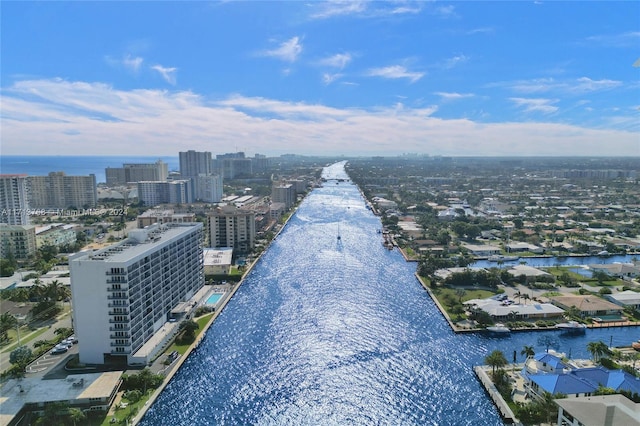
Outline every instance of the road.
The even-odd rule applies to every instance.
[[[45,332],[34,339],[31,340],[25,345],[33,350],[33,344],[40,340],[50,340],[56,337],[55,330],[59,328],[71,328],[71,313],[67,313],[62,316],[57,318],[56,322],[47,328]],[[0,371],[5,371],[11,367],[11,364],[9,360],[10,356],[10,352],[6,352],[0,353]],[[26,338],[28,335],[21,337]]]

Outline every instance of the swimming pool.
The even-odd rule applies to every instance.
[[[218,304],[223,295],[222,293],[214,293],[210,295],[206,302],[207,305],[211,305],[214,306]]]

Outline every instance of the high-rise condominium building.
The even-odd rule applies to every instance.
[[[253,249],[255,238],[255,212],[230,206],[224,206],[214,209],[216,210],[208,215],[208,231],[210,246],[215,248],[228,247],[233,248],[235,252],[246,253]]]
[[[126,163],[121,167],[114,168],[110,167],[105,169],[106,183],[110,186],[124,185],[131,182],[148,181],[163,181],[167,180],[168,174],[168,164],[160,160],[154,163]]]
[[[154,337],[162,334],[172,315],[172,311],[194,296],[204,286],[203,258],[202,253],[203,226],[200,222],[156,225],[143,229],[132,230],[126,240],[98,251],[77,253],[70,258],[71,285],[73,301],[73,315],[75,334],[79,340],[80,363],[101,364],[126,360],[127,364],[146,364],[159,352],[166,341]]]
[[[297,196],[296,191],[296,187],[292,184],[288,183],[286,184],[280,183],[282,184],[275,184],[272,188],[272,193],[271,197],[273,202],[281,203],[285,204],[285,208],[288,210],[290,208],[295,204]]]
[[[175,181],[142,181],[137,183],[138,191],[138,197],[140,202],[144,203],[145,206],[155,206],[161,204],[179,204],[190,203],[194,201],[192,185],[190,180],[177,180]]]
[[[214,203],[220,202],[223,197],[223,180],[221,176],[217,175],[199,175],[199,176],[192,178],[195,186],[195,198],[198,200],[203,202]]]
[[[94,174],[87,176],[68,176],[63,172],[52,172],[47,176],[33,176],[29,177],[31,190],[30,207],[35,208],[54,208],[63,209],[72,208],[79,209],[96,207],[97,203],[97,195],[96,178]]]
[[[179,152],[180,175],[184,178],[191,178],[202,174],[207,175],[212,174],[212,157],[211,152],[199,152],[192,150],[185,152]]]
[[[0,223],[12,225],[25,225],[29,224],[29,194],[28,179],[27,175],[0,175]]]

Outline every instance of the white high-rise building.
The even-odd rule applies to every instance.
[[[180,173],[183,178],[192,178],[202,174],[208,175],[212,173],[212,159],[211,152],[199,152],[192,150],[184,152],[179,152],[179,157]]]
[[[57,208],[64,209],[72,207],[76,209],[91,208],[95,208],[97,204],[97,193],[96,178],[94,174],[86,176],[68,176],[63,172],[52,172],[45,176],[32,176],[29,178],[31,195],[30,202],[30,207],[35,208]]]
[[[238,208],[232,206],[223,206],[215,209],[212,213],[208,214],[208,235],[211,248],[232,247],[236,252],[245,253],[250,251],[254,248],[255,236],[255,212]]]
[[[174,181],[142,181],[137,183],[138,191],[138,199],[146,206],[155,206],[161,204],[179,204],[190,203],[194,201],[192,185],[190,180],[176,180]]]
[[[180,223],[157,225],[130,231],[128,238],[119,243],[95,252],[81,252],[70,257],[71,284],[73,303],[73,317],[75,334],[79,341],[80,363],[101,364],[126,360],[127,364],[147,364],[173,335],[168,330],[177,328],[177,322],[168,322],[172,318],[186,312],[191,304],[184,304],[204,286],[203,257],[202,253],[203,223]]]
[[[11,225],[25,225],[29,224],[29,216],[28,212],[29,208],[29,192],[28,179],[27,175],[0,175],[0,223],[5,223]]]
[[[223,197],[223,181],[221,175],[199,175],[199,176],[192,178],[195,184],[195,198],[200,201],[211,203],[215,203],[220,202]]]
[[[110,167],[105,169],[106,183],[109,186],[124,185],[131,182],[148,181],[166,181],[168,177],[168,164],[160,160],[154,163],[126,163],[121,167]]]

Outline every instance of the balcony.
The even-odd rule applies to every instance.
[[[109,311],[108,314],[111,315],[129,315],[129,310],[127,309],[123,309],[119,311]]]
[[[112,284],[119,284],[116,286],[109,287],[108,286],[107,291],[127,291],[129,290],[129,286],[124,283],[109,283]]]
[[[130,341],[124,344],[122,343],[117,343],[111,342],[110,345],[112,347],[130,347],[131,345]]]
[[[125,307],[129,307],[129,303],[127,302],[121,302],[117,303],[108,303],[108,307],[110,308],[117,307],[123,308]]]
[[[118,319],[118,320],[111,318],[113,319],[109,319],[109,323],[118,323],[127,324],[131,321],[128,318],[124,319]]]
[[[128,331],[130,330],[130,326],[128,325],[124,325],[123,327],[119,328],[113,327],[109,327],[109,330],[112,331]],[[111,321],[109,322],[113,322],[115,321]]]
[[[129,296],[127,295],[111,295],[107,296],[107,299],[112,300],[128,300],[129,298]]]
[[[126,333],[122,336],[115,335],[111,334],[110,336],[110,339],[128,339],[132,336],[128,333]],[[122,346],[124,345],[119,345]],[[118,331],[120,331],[119,329]]]

